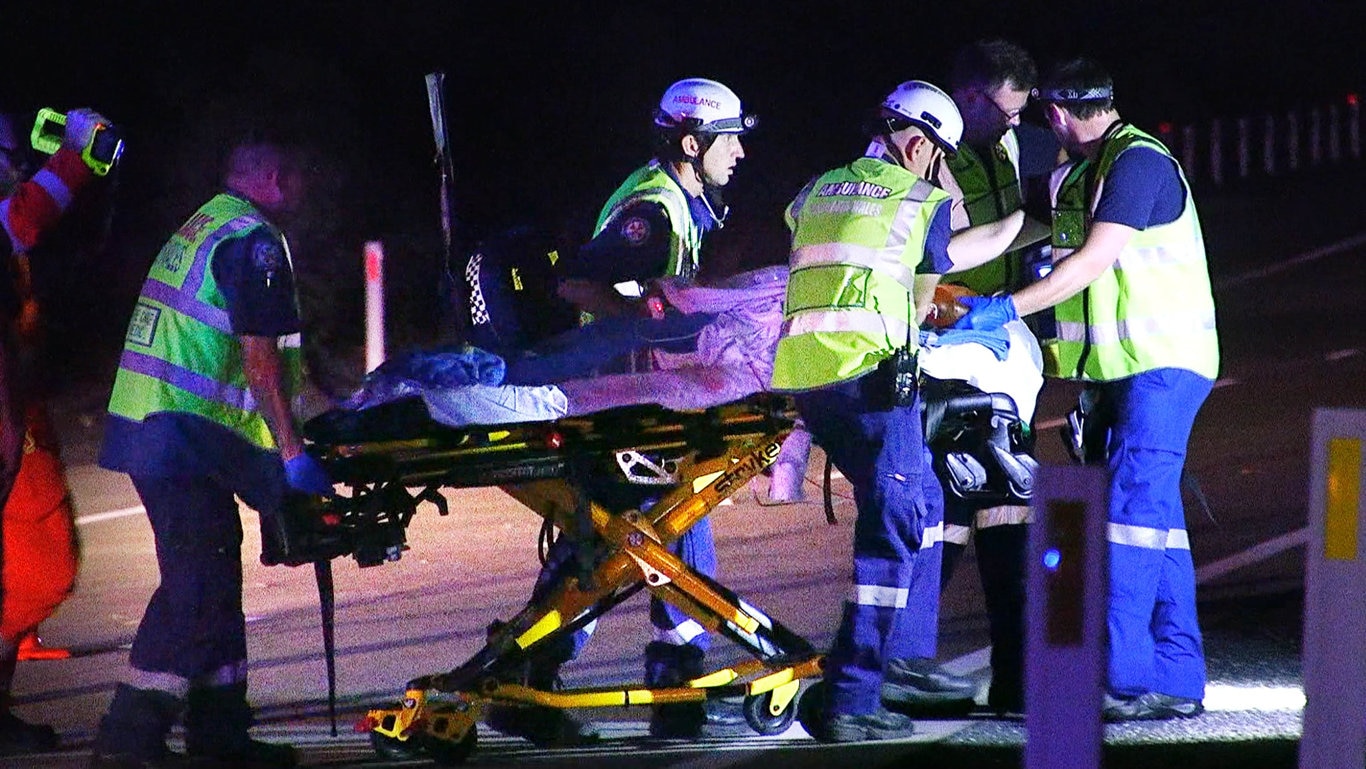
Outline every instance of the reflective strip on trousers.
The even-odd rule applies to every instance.
[[[706,632],[705,628],[693,619],[683,621],[673,628],[669,629],[656,628],[654,637],[656,641],[672,645],[685,645]]]
[[[958,524],[949,523],[944,525],[944,530],[943,541],[947,543],[963,546],[968,545],[971,535],[971,527]]]
[[[977,511],[974,516],[974,525],[978,529],[1009,525],[1019,525],[1031,523],[1033,519],[1031,507],[1018,505],[1003,505]]]
[[[946,527],[944,523],[940,522],[923,530],[921,543],[919,550],[925,550],[930,549],[946,540]]]
[[[192,683],[197,687],[223,687],[247,681],[247,663],[245,659],[234,663],[229,663],[212,672],[196,677]]]
[[[182,700],[186,698],[191,687],[190,679],[170,673],[147,671],[131,668],[124,677],[123,683],[136,689],[156,691],[165,693]]]
[[[1114,523],[1108,524],[1107,538],[1110,543],[1156,550],[1177,549],[1190,550],[1188,532],[1183,529],[1161,529]]]
[[[909,593],[909,588],[899,588],[874,585],[854,585],[850,601],[858,605],[895,608],[905,608]]]

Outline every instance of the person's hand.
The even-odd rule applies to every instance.
[[[108,127],[112,126],[112,122],[90,108],[79,108],[67,111],[65,128],[62,140],[62,146],[79,152],[85,149],[91,142],[97,129],[101,126]]]
[[[970,309],[968,312],[954,324],[952,328],[990,331],[997,330],[1007,323],[1020,318],[1013,300],[1009,294],[991,297],[971,296],[959,297],[957,301]]]
[[[309,454],[301,453],[283,462],[288,486],[292,489],[300,492],[317,495],[330,496],[334,493],[333,482],[325,468]]]

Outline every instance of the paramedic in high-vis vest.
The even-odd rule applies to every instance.
[[[754,115],[744,112],[739,97],[726,85],[706,78],[687,78],[667,87],[652,118],[656,157],[629,175],[602,206],[591,241],[560,261],[559,295],[591,317],[642,315],[641,295],[649,292],[651,281],[665,277],[695,278],[700,270],[703,239],[722,226],[727,210],[720,195],[744,154],[741,137],[757,123]],[[701,675],[710,639],[705,629],[681,610],[658,599],[651,599],[650,618],[655,637],[645,648],[645,684],[652,687],[673,687]],[[653,708],[649,732],[659,738],[722,737],[750,733],[740,704],[711,699],[706,703],[665,704]],[[544,707],[492,708],[487,721],[493,728],[544,745],[579,744],[597,739],[596,729],[559,709]],[[658,318],[641,317],[628,328],[668,351],[670,338],[690,347],[695,336],[715,315],[703,313],[683,314],[668,309]],[[538,654],[526,671],[526,683],[542,690],[555,687],[561,665],[579,654],[597,623],[592,623]],[[703,518],[669,547],[697,572],[714,579],[718,567],[710,518]],[[532,600],[541,600],[577,569],[575,540],[562,534],[556,541],[533,590]],[[579,350],[558,350],[553,360],[568,360],[577,369],[576,353],[588,363],[602,363],[597,346],[585,342]],[[584,332],[592,337],[592,324]]]
[[[252,711],[247,700],[247,646],[242,601],[241,527],[236,496],[264,516],[277,514],[288,490],[331,495],[333,487],[325,469],[306,453],[290,407],[301,381],[300,328],[291,255],[277,221],[296,208],[302,197],[302,172],[287,151],[268,143],[236,146],[227,161],[224,190],[199,208],[170,238],[155,259],[133,311],[112,392],[100,462],[104,468],[128,473],[147,513],[155,539],[160,579],[136,633],[126,671],[97,732],[92,767],[140,767],[174,760],[164,739],[183,711],[185,748],[197,767],[291,767],[298,761],[293,747],[251,740]]]
[[[1179,485],[1193,423],[1218,374],[1219,355],[1214,306],[1201,229],[1186,178],[1166,146],[1122,119],[1115,108],[1112,78],[1094,61],[1078,59],[1060,65],[1044,79],[1039,91],[1050,126],[1073,160],[1053,175],[1053,269],[1042,280],[1005,296],[967,299],[972,308],[958,325],[985,329],[1053,306],[1059,340],[1045,360],[1046,375],[1083,382],[1086,434],[1105,436],[1105,444],[1087,452],[1106,457],[1110,474],[1109,529],[1108,688],[1102,714],[1110,721],[1186,718],[1202,713],[1206,674],[1195,596],[1195,578]]]
[[[906,646],[907,637],[894,631],[912,585],[927,527],[933,527],[931,506],[942,508],[942,496],[926,458],[917,384],[918,326],[925,319],[938,278],[949,269],[949,196],[928,181],[943,156],[956,151],[962,134],[962,116],[948,95],[928,82],[907,80],[888,95],[870,124],[871,142],[864,156],[818,176],[800,191],[786,211],[793,238],[783,327],[775,358],[772,388],[795,393],[798,408],[815,440],[854,487],[856,506],[853,583],[825,668],[823,692],[815,738],[836,743],[901,738],[913,733],[911,718],[885,709],[883,700],[895,701],[908,682],[904,662],[924,655]],[[937,565],[931,587],[937,592]]]
[[[994,227],[1009,224],[1009,232],[1021,229],[1011,218],[1021,216],[1030,190],[1043,199],[1042,185],[1058,162],[1059,144],[1046,127],[1022,123],[1021,119],[1039,75],[1031,54],[1012,41],[993,39],[970,42],[956,53],[950,73],[950,93],[964,118],[964,136],[958,153],[941,165],[936,181],[952,197],[950,254],[956,266],[981,260],[961,253],[966,245],[980,245]],[[941,584],[946,585],[970,539],[974,541],[978,569],[989,620],[991,647],[991,680],[986,704],[997,712],[1023,713],[1024,555],[1030,511],[1028,504],[991,504],[957,498],[946,490]],[[964,286],[981,295],[1017,290],[1028,283],[1031,258],[1039,247],[1017,248],[1000,253],[998,245],[987,251],[992,258],[979,266],[945,275],[942,282]],[[1011,342],[1027,344],[1032,350],[1011,350],[1011,355],[1039,356],[1039,344],[1023,322],[1017,322]],[[1042,223],[1030,218],[1030,237],[1042,239],[1048,231]]]

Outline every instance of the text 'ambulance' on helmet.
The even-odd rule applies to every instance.
[[[655,113],[654,120],[656,126],[669,129],[680,128],[690,132],[743,134],[757,125],[757,116],[743,112],[739,97],[728,87],[716,81],[702,78],[689,78],[675,83],[666,90]]]
[[[926,132],[932,140],[950,154],[956,153],[963,134],[964,124],[960,112],[950,96],[939,88],[925,81],[911,80],[898,85],[882,102],[882,108],[916,125]]]

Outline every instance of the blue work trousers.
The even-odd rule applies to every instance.
[[[627,316],[605,318],[550,338],[525,353],[510,352],[505,356],[507,367],[504,383],[512,385],[540,385],[589,376],[604,370],[612,363],[637,350],[653,347],[676,353],[696,350],[697,334],[717,316],[710,313],[686,314],[669,309],[662,318]]]
[[[853,591],[843,607],[841,623],[826,662],[827,703],[831,714],[864,714],[879,710],[884,669],[900,613],[908,604],[928,511],[923,486],[925,469],[923,432],[918,402],[894,406],[888,405],[891,383],[881,370],[858,379],[796,396],[799,411],[813,437],[853,486],[857,509],[853,553]]]
[[[153,532],[161,581],[148,604],[132,646],[129,660],[140,688],[157,688],[183,697],[191,682],[236,683],[234,672],[246,664],[246,642],[242,598],[241,548],[243,533],[234,492],[211,478],[196,476],[164,477],[136,477],[131,478],[146,510]]]
[[[1205,660],[1196,609],[1195,578],[1181,495],[1181,478],[1193,422],[1214,383],[1186,369],[1157,369],[1118,381],[1087,385],[1099,403],[1090,417],[1102,420],[1097,426],[1108,426],[1110,599],[1108,613],[1110,690],[1117,695],[1132,696],[1151,691],[1178,697],[1203,699],[1206,680]]]
[[[680,646],[690,645],[704,653],[709,649],[710,636],[699,623],[670,603],[651,597],[649,618],[654,629],[654,641]],[[669,550],[695,571],[714,580],[717,573],[717,557],[710,517],[704,517],[671,544]],[[543,601],[557,587],[577,571],[576,542],[570,537],[561,535],[555,541],[533,588],[532,602]],[[596,626],[596,620],[559,641],[550,641],[543,654],[547,664],[557,665],[575,658],[582,652]]]
[[[936,658],[939,623],[941,574],[944,548],[943,538],[945,507],[945,498],[941,483],[933,470],[932,455],[926,446],[921,476],[921,484],[925,507],[925,515],[919,551],[916,556],[906,606],[899,614],[897,625],[888,643],[885,653],[886,659]]]

